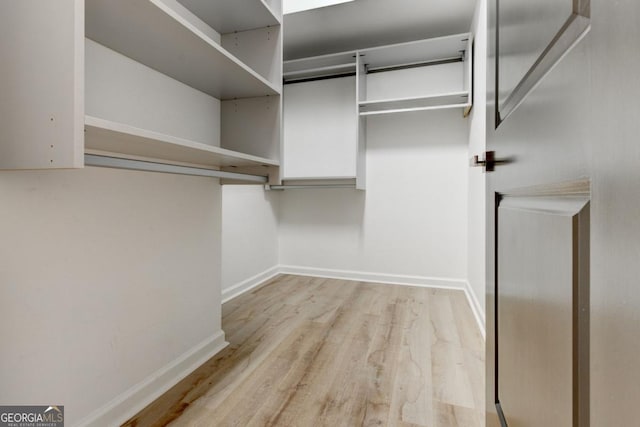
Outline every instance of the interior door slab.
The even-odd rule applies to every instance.
[[[496,315],[497,335],[497,397],[504,427],[578,426],[581,418],[579,411],[584,409],[585,377],[577,374],[582,366],[588,366],[588,336],[580,333],[588,327],[588,272],[589,200],[587,196],[575,195],[556,195],[552,196],[500,196],[496,213],[497,223],[496,253],[497,261]]]

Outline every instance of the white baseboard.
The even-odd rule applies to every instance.
[[[119,426],[136,414],[227,346],[225,339],[224,331],[220,330],[214,335],[208,338],[131,388],[118,396],[110,402],[92,413],[79,422],[77,426]]]
[[[484,307],[482,307],[478,300],[476,295],[468,281],[466,283],[464,290],[468,301],[477,323],[483,337],[486,339],[485,312]]]
[[[279,267],[277,265],[269,269],[230,287],[222,290],[222,302],[224,303],[254,288],[271,279],[279,274]]]
[[[329,278],[376,283],[414,286],[436,288],[443,288],[464,290],[467,285],[465,279],[454,279],[422,276],[400,275],[396,275],[379,273],[331,269],[305,267],[286,265],[280,265],[280,274],[288,274],[317,277]]]

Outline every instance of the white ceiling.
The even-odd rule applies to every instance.
[[[330,6],[355,0],[282,0],[283,13],[286,14],[298,12],[317,8]]]
[[[284,51],[285,59],[292,59],[329,53],[453,34],[469,31],[476,0],[355,0],[355,1],[317,9],[285,15],[284,20]]]

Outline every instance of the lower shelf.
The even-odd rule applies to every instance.
[[[279,162],[274,160],[237,152],[143,129],[90,116],[85,116],[85,153],[92,154],[110,153],[120,157],[150,159],[179,164],[181,163],[205,167],[226,168],[265,167],[265,177],[270,167],[279,167]]]
[[[272,190],[299,189],[320,189],[333,188],[356,189],[356,188],[364,190],[364,186],[360,188],[357,185],[357,177],[300,177],[296,178],[282,178],[282,185],[269,185],[268,188]]]
[[[462,107],[467,107],[471,105],[468,92],[457,92],[453,93],[443,94],[438,95],[419,97],[392,99],[381,100],[363,101],[359,103],[360,112],[360,116],[374,115],[426,110]]]

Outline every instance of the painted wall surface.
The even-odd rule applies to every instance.
[[[321,269],[333,269],[399,275],[410,275],[465,280],[467,272],[467,156],[468,128],[459,110],[439,110],[434,111],[384,115],[369,118],[367,128],[367,192],[347,189],[287,190],[282,194],[280,221],[280,264]]]
[[[3,172],[0,178],[0,338],[3,347],[0,368],[0,403],[5,404],[64,404],[68,424],[72,425],[220,331],[220,187],[215,179],[93,168],[83,170]]]
[[[468,258],[467,279],[484,317],[485,307],[485,261],[486,243],[485,228],[486,216],[485,212],[486,176],[480,167],[468,168]],[[486,19],[487,13],[486,0],[478,0],[471,31],[474,35],[474,106],[469,118],[469,157],[476,155],[481,156],[486,149],[486,107],[487,23]]]
[[[278,192],[272,191],[265,191],[261,185],[227,185],[222,187],[222,289],[223,293],[233,287],[278,265]]]
[[[87,38],[85,44],[85,114],[92,116],[202,143],[216,146],[220,146],[220,120],[221,104],[219,100],[173,79]]]

